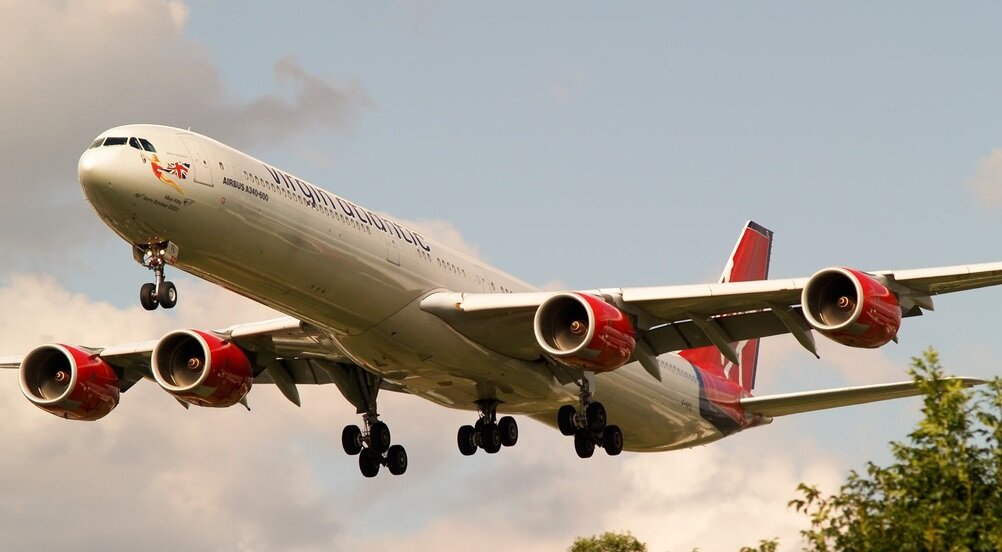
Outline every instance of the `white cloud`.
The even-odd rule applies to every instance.
[[[995,149],[988,155],[979,160],[976,173],[968,182],[969,187],[973,190],[977,199],[987,207],[996,207],[1002,200],[1002,149]]]
[[[264,66],[252,77],[259,81],[275,81],[278,91],[240,101],[223,83],[221,73],[203,46],[185,35],[185,26],[192,15],[187,5],[177,0],[73,0],[41,0],[32,2],[1,2],[0,17],[11,23],[0,36],[0,51],[4,52],[5,74],[11,84],[0,89],[0,114],[8,131],[0,134],[0,166],[4,167],[6,181],[18,183],[0,187],[0,246],[6,251],[49,249],[63,250],[79,246],[82,240],[108,236],[81,197],[76,181],[76,160],[95,135],[117,124],[151,122],[183,127],[188,126],[222,140],[248,146],[267,137],[278,142],[304,130],[320,128],[342,129],[351,124],[357,112],[371,104],[367,94],[358,83],[343,83],[312,75],[293,58],[281,59],[274,67]]]

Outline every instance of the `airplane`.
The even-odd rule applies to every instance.
[[[753,397],[761,338],[788,333],[816,357],[815,332],[847,347],[876,348],[896,340],[902,319],[933,310],[933,295],[1002,284],[1002,262],[939,268],[866,272],[849,267],[828,267],[804,278],[767,279],[774,233],[753,221],[745,224],[718,282],[692,285],[543,291],[385,215],[366,208],[201,134],[171,127],[141,124],[114,127],[100,134],[80,156],[77,175],[85,197],[101,220],[131,246],[135,260],[152,271],[154,280],[140,287],[140,304],[147,310],[177,306],[178,288],[164,276],[171,266],[271,307],[286,316],[216,330],[180,329],[148,342],[92,345],[43,344],[21,355],[0,358],[0,367],[18,370],[21,392],[35,406],[64,419],[91,421],[107,416],[119,403],[121,394],[141,380],[153,380],[186,408],[245,406],[252,385],[271,384],[299,407],[299,385],[333,384],[361,416],[361,425],[346,425],[341,436],[345,453],[357,456],[361,474],[373,478],[384,468],[398,476],[409,466],[406,450],[393,439],[377,408],[380,391],[408,393],[445,407],[472,411],[472,423],[458,428],[457,445],[461,455],[493,454],[518,442],[517,414],[533,418],[573,438],[576,455],[587,459],[600,447],[609,455],[682,449],[711,442],[786,415],[918,395],[913,381]],[[974,378],[955,378],[967,387],[985,382]]]

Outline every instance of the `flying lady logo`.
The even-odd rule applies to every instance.
[[[171,162],[165,166],[161,164],[157,154],[151,156],[150,162],[153,173],[160,181],[176,190],[179,193],[184,194],[183,190],[177,182],[169,176],[173,176],[181,180],[186,180],[190,167],[190,163],[183,163]]]

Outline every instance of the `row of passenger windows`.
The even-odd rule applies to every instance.
[[[130,138],[120,137],[114,137],[111,136],[103,138],[98,138],[90,145],[88,149],[104,146],[114,146],[127,144],[132,147],[138,150],[143,150],[153,153],[157,152],[151,142],[143,138],[129,137]]]
[[[483,289],[487,290],[489,286],[491,292],[513,293],[512,291],[502,285],[498,285],[494,282],[478,276],[474,276],[477,282]],[[436,258],[439,267],[459,275],[465,278],[467,276],[464,269],[452,263],[440,258]]]

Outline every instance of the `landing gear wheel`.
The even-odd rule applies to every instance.
[[[169,281],[164,281],[157,292],[157,299],[160,305],[161,306],[166,309],[172,309],[177,303],[178,297],[175,285]]]
[[[484,423],[480,431],[481,441],[481,446],[487,453],[492,454],[496,453],[501,449],[502,443],[501,433],[497,425],[493,423]]]
[[[498,428],[500,433],[501,443],[503,446],[508,447],[514,446],[517,442],[518,438],[518,428],[516,420],[510,416],[505,416],[500,419],[498,423]]]
[[[140,295],[140,302],[144,309],[150,311],[157,309],[158,303],[155,284],[151,283],[146,283],[141,286]]]
[[[359,427],[355,425],[349,425],[344,428],[342,434],[342,445],[345,452],[349,455],[357,455],[363,450],[362,437],[362,433]]]
[[[394,445],[388,448],[386,460],[389,471],[394,475],[401,475],[406,471],[408,464],[407,454],[404,448],[399,445]]]
[[[607,415],[604,406],[598,402],[593,402],[586,407],[586,417],[588,428],[593,431],[600,432],[606,427],[607,421]]]
[[[470,456],[476,453],[478,447],[475,440],[476,432],[475,427],[468,425],[464,425],[459,428],[457,437],[458,447],[461,453],[465,456]]]
[[[574,436],[575,449],[577,454],[580,458],[589,458],[593,455],[595,448],[595,444],[591,432],[585,429],[578,429]]]
[[[368,478],[376,477],[380,469],[381,459],[379,454],[374,452],[372,449],[366,448],[359,455],[359,467],[362,475]]]
[[[619,427],[615,425],[611,425],[606,427],[602,435],[603,446],[607,454],[611,456],[619,455],[623,449],[623,436]]]
[[[563,435],[568,436],[574,435],[577,428],[575,426],[574,419],[577,413],[575,408],[570,405],[565,405],[560,407],[557,414],[557,420],[560,431]]]
[[[380,454],[387,451],[390,446],[391,440],[390,432],[388,426],[382,422],[377,422],[369,428],[370,447],[375,453]]]

